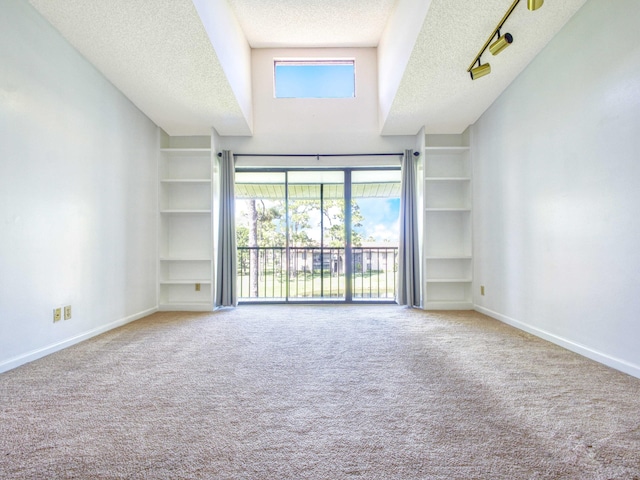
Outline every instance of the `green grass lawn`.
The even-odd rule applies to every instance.
[[[301,273],[289,279],[289,298],[344,298],[345,292],[345,276],[341,275],[334,276],[326,271],[322,277],[319,271],[313,274],[307,273]],[[372,272],[354,275],[352,286],[353,298],[393,299],[395,295],[395,272]],[[267,299],[278,298],[285,298],[287,294],[286,279],[268,272],[259,276],[257,297],[250,293],[249,275],[238,275],[238,284],[239,298],[263,298]]]

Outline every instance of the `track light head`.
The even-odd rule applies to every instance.
[[[513,36],[509,33],[505,33],[504,35],[500,36],[495,42],[490,45],[489,49],[492,55],[496,55],[502,51],[513,42]]]
[[[475,58],[470,65],[467,70],[470,73],[472,81],[490,73],[491,69],[489,64],[481,64],[481,57],[488,47],[492,54],[496,55],[513,42],[512,34],[507,33],[502,36],[499,31],[503,26],[520,1],[521,0],[513,0],[513,2],[485,43]],[[543,4],[545,0],[527,0],[527,8],[532,11],[539,9]],[[498,38],[492,43],[491,43],[496,36]],[[476,63],[478,64],[474,69]]]
[[[488,75],[491,71],[491,69],[490,64],[486,63],[485,64],[481,64],[478,66],[470,70],[470,75],[472,80],[474,80],[486,75]]]
[[[527,7],[530,11],[534,11],[538,9],[544,4],[544,0],[527,0]]]

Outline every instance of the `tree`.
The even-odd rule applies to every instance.
[[[236,247],[248,247],[249,228],[244,225],[236,225]]]
[[[248,211],[244,213],[248,226],[240,225],[237,229],[237,246],[244,246],[268,247],[273,246],[284,246],[286,233],[286,205],[284,200],[271,201],[268,206],[264,200],[250,199],[248,203]],[[290,200],[289,205],[289,242],[291,247],[298,247],[317,246],[317,242],[309,236],[309,231],[321,225],[311,225],[311,215],[313,211],[319,209],[320,202],[316,200]],[[345,223],[344,200],[340,199],[328,199],[323,202],[324,232],[324,238],[328,240],[328,246],[339,248],[345,246]],[[364,219],[356,201],[352,199],[352,210],[351,214],[352,228],[352,246],[358,246],[362,244],[363,236],[356,230],[361,227]]]
[[[249,204],[249,221],[248,242],[248,246],[250,249],[250,260],[249,277],[250,295],[256,297],[258,296],[258,273],[259,259],[257,247],[258,247],[258,213],[256,207],[256,199],[250,199]]]
[[[250,247],[248,260],[249,274],[249,288],[250,296],[258,297],[259,280],[258,276],[260,256],[259,247],[273,247],[284,246],[284,240],[285,236],[279,224],[284,215],[284,203],[260,199],[249,199],[245,201],[246,209],[241,209],[242,215],[246,219],[246,224],[237,225],[236,236],[237,247]],[[240,261],[240,266],[242,270],[247,267],[247,260],[244,256]]]
[[[285,238],[284,230],[280,225],[285,214],[284,209],[284,203],[280,201],[272,201],[266,202],[263,200],[256,201],[257,221],[258,226],[257,237],[258,246],[263,247],[275,247],[284,246]]]
[[[247,225],[238,225],[237,230],[237,245],[249,247],[249,288],[251,296],[258,297],[260,252],[260,248],[269,247],[284,247],[286,242],[287,214],[287,205],[284,200],[249,199],[246,203],[247,208],[242,214],[246,220]],[[345,216],[343,199],[325,199],[322,203],[323,209],[320,213],[320,200],[293,199],[288,202],[289,216],[289,247],[316,247],[320,244],[310,236],[310,232],[323,226],[324,247],[344,248],[346,244],[345,237]],[[352,228],[352,246],[362,246],[363,237],[356,229],[361,228],[364,218],[356,201],[352,200],[351,216]],[[313,219],[321,216],[323,220],[314,225]],[[241,268],[246,267],[246,257],[241,259]]]
[[[290,233],[289,238],[290,246],[297,247],[314,246],[315,242],[309,237],[308,230],[313,227],[310,223],[310,213],[316,208],[317,202],[312,200],[292,200],[289,204],[289,223]],[[281,207],[285,208],[284,203]]]
[[[324,203],[324,214],[329,226],[325,226],[325,230],[329,239],[329,245],[333,247],[343,247],[346,245],[345,236],[346,231],[345,226],[346,225],[344,207],[344,200],[326,200]],[[362,222],[364,218],[361,213],[359,206],[355,200],[352,200],[351,216],[352,232],[352,246],[362,246],[362,235],[356,229],[362,227]]]

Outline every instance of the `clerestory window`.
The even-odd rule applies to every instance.
[[[355,60],[315,60],[274,60],[274,70],[275,98],[355,98]]]

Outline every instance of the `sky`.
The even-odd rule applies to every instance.
[[[371,237],[377,242],[386,242],[397,243],[399,238],[399,198],[359,198],[355,200],[360,207],[360,211],[364,219],[362,227],[356,229],[361,235],[365,242]],[[319,212],[312,212],[310,216],[310,223],[313,225],[320,225],[320,219]],[[309,231],[309,236],[319,242],[319,230],[317,231]]]
[[[361,198],[357,200],[360,210],[365,220],[362,235],[365,240],[371,236],[378,242],[386,241],[397,242],[399,237],[399,198]]]
[[[282,65],[276,64],[275,71],[276,78],[275,87],[275,98],[353,98],[355,94],[354,65]]]

